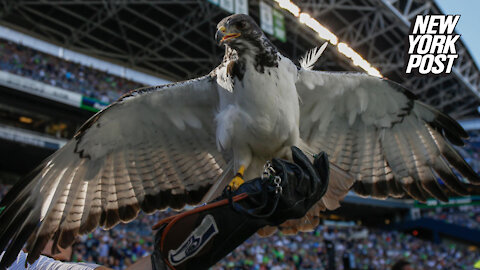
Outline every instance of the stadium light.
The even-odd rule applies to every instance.
[[[294,15],[296,17],[298,17],[300,14],[300,8],[295,4],[288,0],[276,0],[280,7],[288,11]]]
[[[382,77],[382,76],[379,71],[371,66],[371,64],[349,46],[345,43],[341,42],[337,46],[338,51],[346,56],[352,60],[354,65],[358,66],[363,69],[369,74],[373,76]]]
[[[337,45],[337,50],[348,58],[351,58],[353,64],[361,68],[370,75],[382,78],[383,76],[381,73],[359,54],[344,42],[339,42],[337,36],[331,32],[314,18],[313,18],[307,13],[301,12],[300,8],[292,2],[288,0],[273,0],[278,3],[280,7],[290,12],[296,17],[298,17],[300,22],[306,25],[319,34],[320,38],[327,40],[333,45]]]
[[[318,33],[321,38],[329,41],[332,45],[337,45],[338,41],[338,38],[331,32],[321,24],[315,19],[310,16],[309,14],[305,13],[300,13],[299,18],[300,22],[304,23],[305,24]]]
[[[23,123],[30,124],[33,122],[32,118],[27,117],[23,116],[20,116],[19,119],[19,121]]]

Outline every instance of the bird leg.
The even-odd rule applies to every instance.
[[[235,190],[237,189],[245,182],[243,178],[244,177],[244,173],[245,167],[242,165],[241,165],[235,176],[231,181],[228,186],[232,189],[230,190]]]

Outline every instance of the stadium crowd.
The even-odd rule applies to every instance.
[[[153,215],[148,215],[141,213],[137,219],[127,224],[119,224],[111,230],[105,230],[98,228],[90,234],[80,236],[73,248],[72,261],[77,262],[91,262],[110,267],[114,269],[123,269],[130,265],[140,258],[150,254],[153,252],[154,233],[152,232],[151,227],[163,218],[169,216],[170,212],[159,212]]]
[[[480,259],[478,248],[473,246],[469,247],[457,244],[436,244],[401,232],[381,230],[362,226],[336,227],[319,226],[315,232],[309,233],[302,233],[292,236],[286,236],[279,233],[267,238],[261,238],[255,235],[214,266],[212,270],[231,269],[253,269],[257,270],[270,269],[276,270],[285,269],[328,269],[329,254],[334,254],[336,269],[389,269],[396,260],[403,258],[411,262],[415,269],[472,269],[473,264]],[[140,258],[152,253],[153,249],[154,232],[151,231],[151,226],[160,220],[175,213],[171,211],[158,212],[153,215],[140,214],[137,219],[127,224],[120,224],[108,231],[99,228],[89,234],[79,237],[73,249],[72,262],[93,262],[116,269],[124,269]],[[325,240],[331,240],[334,244],[334,253],[329,253]],[[467,213],[474,212],[477,216],[480,211],[480,207],[476,206],[468,209]],[[0,184],[0,195],[4,196],[8,188]],[[476,223],[476,228],[480,228],[478,220],[474,219]],[[456,210],[448,211],[447,215],[452,214]],[[346,263],[351,268],[345,267]],[[451,221],[456,222],[457,218]]]
[[[334,254],[336,269],[388,269],[399,259],[404,258],[411,262],[415,269],[470,269],[480,257],[477,252],[473,252],[466,247],[455,245],[437,245],[410,235],[394,231],[385,231],[362,227],[350,228],[333,228],[319,227],[315,233],[304,233],[293,236],[282,236],[277,234],[269,238],[261,238],[254,236],[220,262],[212,269],[327,269],[328,253],[324,240],[328,234],[334,243],[335,249]]]
[[[2,39],[0,39],[0,70],[6,71],[14,74],[26,77],[67,90],[80,93],[86,96],[94,98],[104,102],[109,103],[115,100],[127,91],[141,87],[141,84],[117,76],[111,75],[105,72],[41,52],[25,46]]]
[[[462,206],[460,207],[455,207],[435,208],[437,209],[423,211],[422,216],[425,217],[441,220],[449,223],[467,227],[471,229],[480,229],[480,206]]]

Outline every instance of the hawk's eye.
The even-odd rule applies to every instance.
[[[246,21],[240,21],[236,23],[236,27],[241,30],[245,29],[246,27],[247,29],[247,25]]]

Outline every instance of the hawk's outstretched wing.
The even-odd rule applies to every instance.
[[[216,148],[215,137],[214,114],[218,101],[217,87],[214,78],[208,76],[197,79],[163,86],[138,89],[126,95],[88,120],[71,141],[47,159],[33,172],[12,188],[0,205],[6,207],[0,215],[0,251],[6,250],[0,266],[10,265],[28,239],[29,263],[37,258],[47,242],[51,237],[63,247],[72,244],[76,235],[88,232],[99,226],[110,228],[119,222],[135,219],[140,208],[147,212],[168,207],[181,208],[186,204],[197,204],[215,180],[221,176],[228,162]]]
[[[382,198],[389,196],[398,197],[406,193],[416,199],[423,201],[430,196],[442,200],[448,200],[443,187],[436,180],[441,179],[445,187],[454,192],[463,195],[468,191],[452,170],[451,166],[474,184],[480,184],[480,178],[446,140],[455,145],[463,145],[463,140],[469,136],[455,120],[422,102],[416,101],[414,95],[396,83],[364,74],[320,72],[301,69],[296,87],[302,103],[301,108],[300,131],[302,139],[313,149],[327,151],[331,161],[354,176],[355,180],[354,190],[359,194]]]

